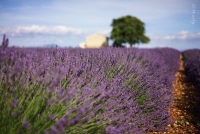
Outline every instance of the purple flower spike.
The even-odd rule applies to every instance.
[[[9,39],[5,37],[7,36],[4,34],[3,37],[2,43],[0,47],[1,48],[5,49],[6,48],[7,48],[9,43]]]
[[[56,117],[52,114],[49,114],[47,117],[48,120],[50,120]]]
[[[67,124],[67,120],[63,117],[64,118],[59,119],[56,124],[56,125],[60,131],[61,129],[62,133],[64,131]]]
[[[13,108],[17,107],[18,103],[18,99],[15,98],[13,101],[12,105],[12,109],[15,109]]]
[[[59,130],[54,126],[51,127],[51,132],[53,132],[57,134],[58,132],[59,134]]]
[[[26,118],[25,118],[22,123],[22,127],[25,129],[27,129],[28,125],[28,122]]]

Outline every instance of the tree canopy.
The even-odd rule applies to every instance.
[[[116,47],[123,47],[122,43],[129,43],[131,47],[136,44],[144,43],[148,43],[150,40],[147,36],[143,35],[145,34],[145,29],[144,25],[145,25],[142,21],[135,17],[131,16],[127,15],[129,16],[124,16],[120,18],[117,19],[113,19],[111,26],[113,27],[112,31],[111,32],[111,36],[110,38],[114,40],[113,46]]]

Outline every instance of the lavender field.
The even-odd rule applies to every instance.
[[[174,49],[168,48],[143,49],[131,48],[115,48],[111,47],[99,49],[58,48],[26,48],[2,47],[0,50],[0,126],[0,132],[5,134],[22,133],[32,134],[37,133],[53,134],[56,133],[82,134],[99,134],[106,133],[111,134],[132,133],[136,134],[147,133],[153,131],[165,131],[166,126],[172,122],[169,117],[168,109],[171,107],[171,103],[173,99],[172,90],[172,85],[175,78],[175,74],[179,67],[179,60],[180,52]]]

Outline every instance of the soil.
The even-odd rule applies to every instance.
[[[184,63],[182,59],[182,54],[180,57],[180,67],[176,74],[176,80],[174,81],[173,90],[174,99],[172,103],[173,107],[174,108],[169,109],[170,116],[174,123],[167,126],[167,132],[151,132],[151,134],[200,134],[200,114],[199,110],[200,106],[200,101],[198,97],[200,94],[193,84],[190,82],[185,73],[184,67]]]

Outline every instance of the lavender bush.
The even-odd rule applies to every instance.
[[[1,119],[0,124],[0,131],[4,133],[67,133],[82,134],[89,133],[108,133],[112,134],[123,133],[146,133],[152,131],[161,131],[165,130],[166,125],[170,122],[168,113],[167,111],[172,100],[172,82],[175,78],[175,73],[178,68],[179,52],[173,49],[166,48],[160,49],[112,48],[94,49],[88,49],[84,50],[80,49],[36,48],[13,48],[0,49],[0,106],[2,110],[0,114]]]
[[[200,106],[199,108],[200,102],[200,50],[198,49],[190,49],[192,50],[187,50],[183,52],[183,56],[185,72],[190,82],[194,85],[196,92],[195,92],[197,97],[198,95],[199,97],[193,99],[192,102],[192,107],[188,110],[190,114],[191,115],[192,115],[194,119],[198,119],[195,121],[191,121],[195,126],[197,130],[197,133],[200,133],[200,119],[199,121],[200,115]]]
[[[200,88],[200,50],[198,49],[191,49],[193,50],[188,50],[183,52],[183,57],[185,62],[183,63],[185,63],[184,66],[187,74],[190,80],[194,82],[195,85],[199,88]]]

